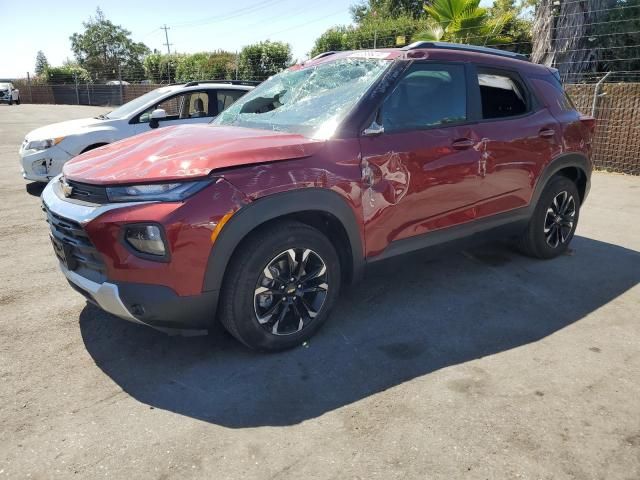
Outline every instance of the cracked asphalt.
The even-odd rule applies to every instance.
[[[639,479],[640,470],[640,178],[596,172],[570,254],[548,262],[521,257],[507,245],[490,245],[434,258],[422,252],[374,266],[359,285],[344,294],[327,325],[307,345],[282,354],[264,355],[250,352],[221,331],[209,337],[175,338],[115,318],[87,305],[59,273],[40,208],[39,189],[22,181],[17,156],[18,145],[29,130],[48,123],[106,112],[102,108],[24,104],[0,109],[0,478],[265,479],[414,479]]]

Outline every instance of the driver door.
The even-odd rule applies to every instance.
[[[377,115],[377,125],[366,130],[360,138],[364,182],[363,199],[367,256],[378,256],[392,243],[472,220],[475,216],[474,204],[480,200],[481,192],[478,168],[481,153],[478,140],[472,129],[467,87],[468,67],[460,63],[423,62],[413,64],[384,101]]]
[[[165,111],[167,115],[165,118],[158,120],[158,127],[164,127],[174,125],[196,123],[209,123],[217,114],[217,99],[214,91],[204,90],[200,91],[191,91],[172,96],[164,100],[142,112],[138,115],[136,125],[136,133],[141,133],[151,128],[151,115],[154,110],[161,109]]]

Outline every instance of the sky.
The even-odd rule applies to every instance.
[[[348,8],[356,0],[323,0],[319,2],[303,2],[299,0],[239,0],[231,1],[209,0],[112,0],[95,3],[78,0],[30,0],[26,6],[18,1],[1,0],[3,53],[0,57],[0,78],[24,78],[27,72],[33,74],[37,51],[42,49],[51,65],[60,65],[68,58],[73,59],[69,37],[74,33],[83,31],[82,23],[95,13],[96,7],[100,7],[108,19],[132,32],[131,38],[145,43],[149,48],[166,52],[164,31],[159,28],[165,24],[170,27],[168,31],[172,52],[189,53],[221,49],[236,51],[248,44],[267,39],[285,41],[292,45],[294,58],[301,60],[305,58],[319,35],[332,26],[352,23]]]

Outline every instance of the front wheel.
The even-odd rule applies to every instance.
[[[520,239],[521,250],[526,254],[533,257],[544,259],[553,258],[565,252],[574,235],[578,223],[580,207],[580,197],[575,183],[562,175],[552,178],[542,193],[527,227]]]
[[[16,104],[19,105],[21,104],[21,101],[19,95],[18,98],[16,100]]]
[[[326,320],[339,292],[341,275],[339,259],[331,242],[319,231],[305,224],[292,221],[285,221],[257,230],[239,246],[230,264],[221,293],[220,319],[227,330],[235,337],[249,347],[257,350],[272,351],[282,350],[299,345],[311,337]]]

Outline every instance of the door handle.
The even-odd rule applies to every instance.
[[[462,150],[470,148],[474,146],[476,142],[470,139],[466,138],[462,138],[452,142],[451,146],[455,149],[460,150]]]
[[[550,128],[544,128],[539,131],[539,136],[543,138],[550,138],[554,137],[556,133],[554,129]]]

